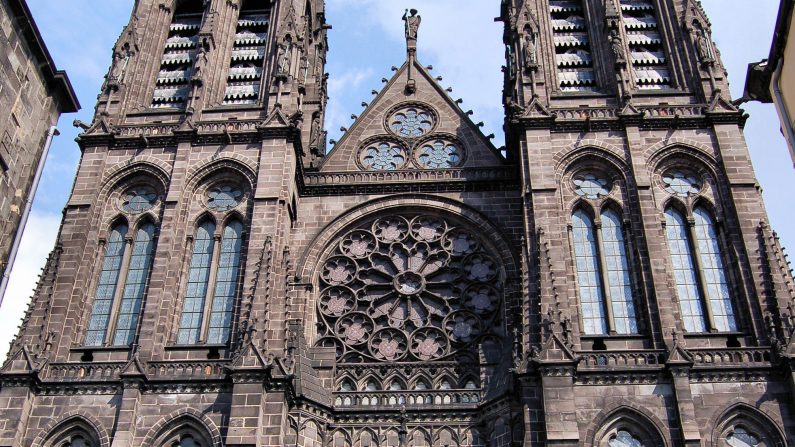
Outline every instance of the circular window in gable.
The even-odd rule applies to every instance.
[[[436,119],[435,114],[431,109],[420,105],[411,104],[399,106],[387,115],[387,127],[394,135],[404,138],[417,138],[429,134],[436,125]]]
[[[428,169],[441,169],[454,168],[459,166],[463,163],[465,156],[465,152],[461,144],[446,138],[439,138],[425,142],[415,149],[414,154],[414,158],[416,162],[421,168]]]
[[[359,156],[359,161],[362,167],[367,170],[380,171],[388,171],[397,170],[403,168],[407,161],[407,151],[400,145],[391,141],[379,140],[366,145],[360,149]]]

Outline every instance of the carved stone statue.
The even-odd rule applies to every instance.
[[[320,143],[322,134],[322,130],[320,122],[320,117],[319,113],[315,113],[313,116],[310,132],[309,147],[311,152],[318,152],[320,147]]]
[[[418,30],[420,26],[421,22],[421,17],[416,9],[406,10],[403,16],[403,20],[405,21],[405,34],[407,41],[416,43],[418,35]]]
[[[204,45],[199,45],[196,55],[195,61],[193,69],[193,73],[191,77],[191,81],[195,84],[200,85],[203,83],[203,71],[207,64],[208,60],[207,54],[207,50]]]
[[[117,88],[123,81],[125,72],[132,54],[129,44],[125,43],[121,48],[114,50],[113,57],[113,61],[107,77],[106,87]]]
[[[290,64],[291,42],[287,38],[284,42],[279,45],[279,52],[277,70],[277,75],[282,76],[287,76],[289,72],[290,68]]]
[[[706,63],[714,62],[715,58],[711,43],[709,38],[703,30],[697,28],[696,33],[696,41],[699,58],[701,62]]]
[[[534,30],[530,30],[525,34],[523,51],[524,55],[524,66],[527,71],[537,68],[538,64],[538,60],[537,35]]]
[[[624,62],[624,46],[621,38],[619,34],[616,30],[612,30],[609,37],[611,50],[617,62]]]

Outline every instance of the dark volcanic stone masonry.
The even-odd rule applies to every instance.
[[[777,447],[795,444],[792,303],[795,284],[774,232],[770,229],[742,132],[745,116],[731,104],[726,75],[701,6],[696,0],[503,0],[499,19],[505,24],[504,92],[506,148],[497,150],[417,59],[425,24],[417,11],[406,12],[407,59],[337,143],[326,145],[326,30],[323,0],[139,0],[117,44],[92,125],[79,137],[82,159],[57,242],[0,377],[0,447],[401,446]]]

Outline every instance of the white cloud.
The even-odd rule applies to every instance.
[[[12,271],[8,287],[0,311],[3,323],[0,327],[0,364],[5,361],[9,345],[18,332],[18,326],[23,318],[39,276],[49,254],[54,246],[61,218],[61,214],[46,213],[34,211],[31,214],[20,245],[19,253]]]
[[[368,67],[363,69],[357,68],[352,68],[337,74],[329,79],[328,89],[330,98],[345,97],[352,94],[352,90],[360,86],[364,81],[373,76],[374,71],[372,67]],[[329,101],[325,119],[325,128],[335,130],[342,126],[350,122],[349,115],[356,112],[344,110],[341,101]]]

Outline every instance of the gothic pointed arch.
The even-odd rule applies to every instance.
[[[165,416],[149,430],[141,445],[157,447],[222,447],[220,432],[214,423],[207,416],[192,409],[174,411]]]
[[[773,420],[762,411],[744,402],[736,402],[720,413],[711,425],[714,429],[710,441],[710,447],[719,447],[725,445],[733,447],[782,447],[786,446],[784,434],[778,423]]]
[[[53,425],[46,433],[33,442],[32,446],[51,447],[107,447],[109,444],[106,433],[100,434],[100,427],[97,422],[86,416],[78,414],[71,414]]]
[[[596,418],[589,431],[588,447],[666,447],[670,445],[663,435],[658,423],[637,409],[621,405],[609,411],[606,416]]]

